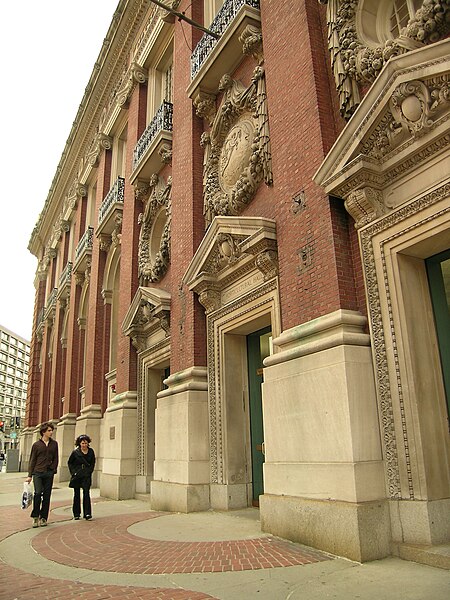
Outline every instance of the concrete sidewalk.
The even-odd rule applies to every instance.
[[[139,500],[112,501],[99,498],[98,490],[92,490],[94,520],[72,521],[71,516],[72,491],[64,484],[55,484],[48,528],[31,529],[30,510],[20,510],[20,498],[25,474],[0,473],[0,600],[33,600],[40,596],[54,598],[111,598],[153,600],[197,600],[212,598],[223,600],[251,599],[274,600],[372,599],[381,600],[445,600],[450,596],[450,571],[391,558],[361,565],[265,534],[260,531],[258,510],[252,508],[226,513],[169,514],[150,511],[147,503]]]

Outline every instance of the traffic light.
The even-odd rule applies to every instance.
[[[0,431],[3,432],[4,432],[5,424],[3,420],[0,420]]]
[[[17,428],[20,428],[20,418],[21,417],[17,416],[15,418],[15,424]]]
[[[11,417],[10,422],[10,427],[11,429],[14,428],[15,424],[15,418],[13,417]]]

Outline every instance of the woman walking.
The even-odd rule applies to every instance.
[[[75,447],[68,460],[68,467],[72,477],[68,486],[74,488],[73,509],[73,515],[75,520],[79,520],[81,515],[81,488],[83,491],[83,515],[86,520],[92,519],[92,515],[90,493],[90,489],[92,482],[92,475],[95,465],[95,454],[93,450],[89,445],[92,439],[87,435],[84,434],[77,437],[75,441]]]

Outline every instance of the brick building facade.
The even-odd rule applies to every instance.
[[[450,502],[448,413],[449,373],[448,323],[450,239],[448,121],[450,114],[449,8],[447,2],[312,0],[175,0],[170,7],[210,30],[205,32],[147,0],[120,0],[29,245],[38,262],[26,429],[22,437],[23,462],[43,420],[53,420],[62,456],[59,480],[68,479],[66,464],[76,434],[89,433],[99,458],[96,476],[102,495],[121,499],[149,493],[153,509],[174,511],[225,510],[259,504],[263,530],[362,561],[384,557],[404,542],[433,545],[449,539],[448,511]]]

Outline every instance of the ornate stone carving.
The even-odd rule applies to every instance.
[[[263,45],[262,34],[261,29],[252,25],[247,25],[242,34],[240,35],[239,40],[243,46],[243,52],[244,54],[253,56],[258,63],[258,64],[262,64],[263,60]]]
[[[172,162],[172,145],[167,143],[163,143],[158,151],[159,155],[163,164],[171,164]]]
[[[204,92],[200,91],[195,97],[193,101],[196,111],[196,115],[207,120],[209,126],[211,126],[213,122],[216,112],[216,96],[212,94],[208,94]]]
[[[116,95],[116,102],[121,107],[125,107],[128,105],[130,98],[137,83],[145,83],[148,77],[147,70],[142,67],[136,62],[132,62],[120,85]]]
[[[78,271],[74,272],[75,283],[81,287],[82,287],[84,283],[85,277],[83,272],[76,272]]]
[[[87,196],[88,189],[86,185],[80,183],[77,176],[70,187],[66,197],[63,204],[63,214],[66,214],[67,209],[74,210],[76,209],[78,198]]]
[[[144,212],[139,215],[138,222],[141,226],[139,238],[138,259],[138,272],[140,285],[144,286],[151,282],[160,280],[167,270],[170,260],[170,238],[171,216],[171,194],[172,180],[169,176],[166,186],[158,176],[154,175],[149,184],[151,191],[149,197],[145,202]],[[161,218],[161,209],[164,209],[165,222],[161,232],[153,226],[157,218]],[[159,244],[155,236],[160,235]],[[158,246],[158,250],[154,251],[155,247]]]
[[[374,130],[362,144],[361,148],[363,153],[378,160],[384,160],[395,151],[405,148],[416,139],[442,122],[442,119],[449,119],[448,106],[450,102],[450,76],[447,74],[424,81],[417,80],[401,83],[394,91],[390,99],[388,109]]]
[[[199,301],[205,309],[206,313],[208,314],[220,308],[221,304],[221,298],[220,289],[215,286],[211,285],[199,292]]]
[[[122,230],[122,226],[123,218],[121,213],[117,213],[114,218],[115,225],[113,230],[111,234],[111,242],[113,247],[114,247],[118,246],[121,242]]]
[[[93,167],[99,166],[98,165],[99,158],[102,151],[105,150],[111,149],[112,141],[110,137],[104,133],[98,132],[95,136],[93,140],[86,156],[87,162]]]
[[[383,196],[382,192],[370,187],[366,187],[352,191],[345,201],[345,208],[353,218],[355,222],[355,227],[358,229],[375,219],[383,215],[386,211],[383,201]]]
[[[268,185],[272,183],[270,146],[267,125],[267,105],[264,84],[264,70],[257,66],[250,86],[246,88],[239,82],[234,80],[228,75],[222,77],[218,91],[223,92],[223,99],[212,124],[210,133],[202,136],[202,144],[204,148],[204,215],[208,224],[215,215],[238,215],[252,198],[263,177]]]
[[[100,251],[102,251],[108,253],[111,246],[111,236],[107,234],[102,234],[98,237],[99,241],[99,245]]]
[[[172,13],[161,8],[160,7],[159,12],[160,16],[163,21],[167,23],[174,23],[175,21],[175,15]],[[176,11],[181,3],[181,0],[166,0],[168,1],[164,3],[168,5],[168,7]]]
[[[357,11],[359,3],[354,0],[318,0],[322,4],[327,4],[328,44],[336,86],[339,96],[341,115],[348,120],[361,100],[359,86],[371,84],[378,75],[386,62],[392,57],[406,52],[423,44],[432,43],[447,36],[450,28],[450,6],[440,0],[424,0],[422,7],[416,11],[415,16],[402,31],[399,38],[390,40],[374,48],[366,46],[359,37],[357,31]]]
[[[45,280],[47,276],[48,270],[52,260],[55,259],[57,254],[55,249],[49,246],[47,246],[45,250],[44,255],[40,261],[38,265],[37,273],[40,280]]]
[[[393,92],[390,102],[390,107],[395,120],[399,123],[404,124],[413,136],[427,129],[431,128],[433,122],[430,116],[431,95],[426,85],[420,81],[413,81],[400,84]]]
[[[268,281],[274,277],[278,274],[278,255],[276,251],[269,249],[258,254],[255,259],[255,264],[258,269],[262,272],[264,277],[264,281]]]
[[[138,179],[133,183],[135,199],[140,201],[144,203],[144,202],[148,200],[152,187],[149,181],[141,179]]]

